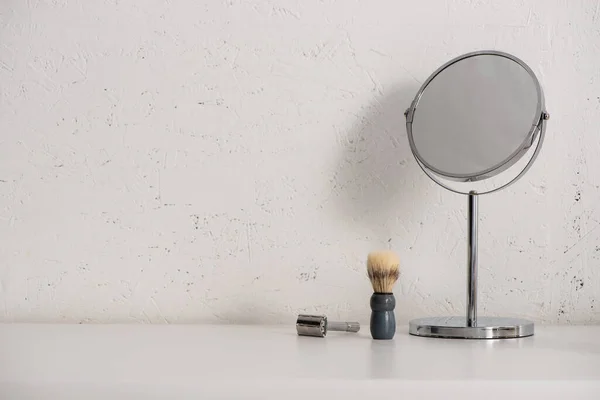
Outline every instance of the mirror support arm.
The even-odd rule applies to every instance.
[[[472,327],[477,326],[477,291],[478,247],[478,197],[476,192],[471,191],[468,196],[468,260],[467,283],[467,305],[466,316],[467,326]]]

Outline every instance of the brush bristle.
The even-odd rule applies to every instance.
[[[399,258],[393,251],[378,251],[376,252],[372,252],[368,255],[367,266],[368,276],[372,284],[373,289],[375,293],[392,293],[393,287],[399,276]]]

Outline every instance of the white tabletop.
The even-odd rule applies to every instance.
[[[514,398],[579,399],[600,399],[600,326],[536,327],[535,337],[514,340],[470,341],[421,338],[409,336],[406,328],[400,327],[393,341],[372,341],[365,326],[359,334],[331,333],[325,338],[297,337],[294,326],[133,325],[66,325],[0,324],[0,398],[13,399],[30,398],[72,399],[238,398],[284,398],[288,399],[353,398],[384,396],[391,398],[437,398],[479,398],[484,392],[486,399]]]

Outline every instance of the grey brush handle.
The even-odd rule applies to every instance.
[[[329,321],[327,324],[327,330],[330,331],[356,332],[359,332],[360,328],[360,324],[357,322],[345,322]]]
[[[370,302],[371,310],[370,329],[373,340],[374,339],[388,340],[394,337],[396,329],[396,324],[394,312],[395,306],[395,296],[391,293],[374,293],[371,297]]]

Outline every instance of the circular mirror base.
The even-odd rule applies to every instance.
[[[534,335],[534,323],[527,320],[515,318],[487,317],[478,317],[476,326],[467,326],[466,317],[434,317],[411,320],[409,324],[409,334],[416,336],[442,338],[467,339],[497,339],[520,338]]]

